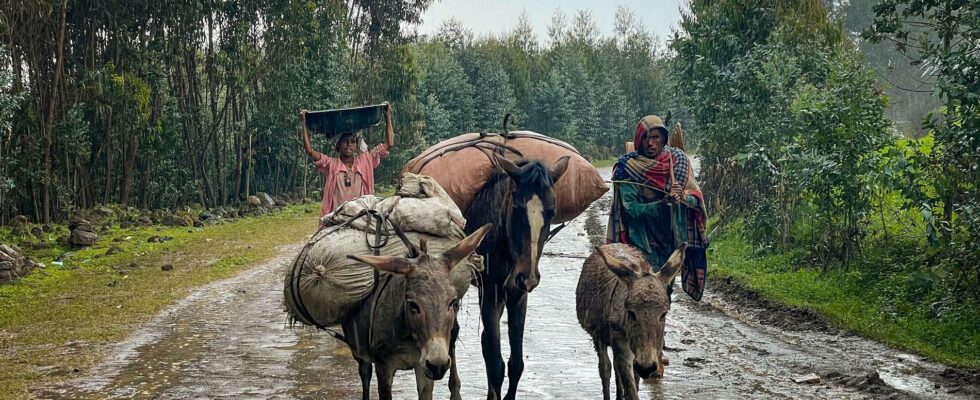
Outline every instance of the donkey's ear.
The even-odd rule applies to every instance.
[[[557,182],[566,171],[570,160],[570,156],[563,156],[555,163],[554,167],[550,171],[553,181]]]
[[[407,275],[414,271],[415,265],[411,260],[398,257],[388,256],[362,256],[348,255],[348,258],[371,266],[381,271],[387,272],[400,275]]]
[[[662,267],[658,273],[660,278],[665,284],[669,284],[678,274],[681,270],[683,268],[686,250],[689,245],[685,242],[676,249]]]
[[[512,161],[498,154],[494,154],[498,166],[506,173],[513,178],[517,178],[522,172],[522,169],[518,166]]]
[[[442,253],[442,261],[447,270],[450,270],[474,251],[475,251],[492,227],[494,225],[489,223],[484,225],[451,248]]]
[[[628,265],[622,262],[618,259],[605,252],[600,246],[596,246],[595,249],[597,254],[599,254],[608,269],[622,279],[628,282],[631,282],[636,279],[637,275],[635,270]]]

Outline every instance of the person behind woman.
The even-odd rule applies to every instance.
[[[387,107],[385,111],[386,133],[385,143],[379,144],[368,152],[358,153],[358,144],[361,139],[359,134],[348,132],[341,134],[337,140],[334,148],[339,157],[331,157],[317,151],[312,148],[306,124],[306,118],[307,110],[303,110],[299,113],[302,124],[302,139],[305,151],[312,160],[315,166],[325,177],[325,182],[320,213],[320,218],[330,213],[345,202],[369,194],[374,194],[375,188],[374,171],[378,166],[383,158],[387,157],[394,145],[394,137],[392,119],[392,106],[386,102]]]
[[[682,275],[683,288],[694,300],[700,300],[703,291],[706,274],[706,257],[705,250],[708,244],[704,232],[706,215],[702,193],[693,179],[690,160],[682,150],[668,145],[668,131],[660,116],[649,115],[639,121],[635,131],[633,146],[635,150],[620,157],[613,170],[614,198],[607,229],[607,242],[630,244],[643,252],[652,266],[659,268],[665,263],[674,249],[684,242],[689,243]],[[668,287],[668,297],[672,292],[673,282]]]

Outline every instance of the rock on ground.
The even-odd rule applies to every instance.
[[[27,274],[34,269],[42,266],[22,255],[22,252],[15,246],[9,246],[4,244],[0,244],[0,284],[12,282],[19,277]]]
[[[170,214],[165,216],[163,220],[163,224],[169,226],[180,227],[193,226],[193,220],[189,217],[182,215]]]
[[[276,204],[273,198],[268,194],[264,192],[258,192],[256,195],[261,202],[261,206],[262,205],[266,207],[272,207],[276,205]]]

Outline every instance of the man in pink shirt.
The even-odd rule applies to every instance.
[[[375,190],[374,170],[380,163],[381,159],[387,157],[394,144],[393,126],[391,117],[392,111],[391,105],[386,103],[388,105],[385,111],[386,125],[386,141],[367,152],[363,153],[358,152],[359,135],[352,132],[342,133],[336,142],[335,149],[340,157],[334,158],[313,150],[306,125],[306,110],[301,110],[300,115],[302,126],[302,139],[305,150],[318,170],[325,175],[325,184],[323,190],[323,198],[320,213],[321,217],[331,212],[345,202],[367,194],[373,194]]]

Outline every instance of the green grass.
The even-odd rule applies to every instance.
[[[847,330],[896,347],[923,355],[941,363],[968,368],[980,368],[980,310],[967,304],[953,304],[941,313],[934,312],[935,305],[911,293],[906,278],[909,271],[891,266],[874,272],[867,267],[852,267],[849,272],[833,268],[825,274],[818,268],[806,267],[800,262],[802,251],[778,255],[754,256],[751,245],[738,234],[739,228],[736,224],[713,241],[709,257],[711,274],[716,278],[730,277],[770,300],[790,306],[810,308],[825,316],[834,324]],[[885,253],[898,250],[883,247],[870,250]],[[889,259],[884,254],[880,259]],[[880,258],[871,254],[872,259]]]
[[[379,184],[376,188],[375,193],[376,196],[383,198],[394,196],[396,191],[396,186],[392,185]]]
[[[613,167],[615,164],[617,160],[616,158],[611,158],[609,159],[595,160],[591,161],[592,165],[596,167],[597,168],[606,168]]]
[[[117,228],[101,236],[96,246],[71,253],[62,266],[53,266],[51,260],[63,250],[54,249],[34,254],[36,260],[48,265],[13,283],[0,287],[0,398],[28,398],[30,386],[52,384],[82,375],[103,358],[106,345],[120,341],[167,306],[184,297],[195,287],[230,276],[276,254],[278,245],[298,242],[315,230],[317,209],[315,205],[290,206],[280,213],[254,218],[244,218],[232,223],[201,228],[168,228],[154,227],[123,230]],[[155,244],[146,241],[152,235],[174,237],[171,241]],[[104,253],[113,243],[122,248],[124,253],[108,256]],[[173,271],[161,271],[162,264],[173,264]]]

